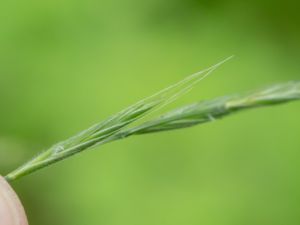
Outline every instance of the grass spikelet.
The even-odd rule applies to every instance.
[[[122,132],[127,126],[136,122],[141,118],[142,118],[154,111],[157,110],[175,100],[190,90],[195,85],[206,77],[218,67],[233,57],[230,57],[209,68],[196,73],[173,85],[147,98],[142,100],[102,122],[93,126],[66,140],[58,143],[48,149],[6,176],[7,181],[11,181],[61,160],[80,152],[122,137]]]

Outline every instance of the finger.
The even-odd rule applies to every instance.
[[[28,225],[28,224],[24,209],[18,197],[11,187],[4,178],[0,176],[0,225]]]

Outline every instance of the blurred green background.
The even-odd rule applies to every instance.
[[[38,152],[137,101],[191,74],[234,54],[235,58],[221,67],[186,96],[171,106],[175,106],[221,95],[248,90],[270,84],[299,78],[300,64],[300,25],[299,2],[291,0],[284,1],[258,0],[249,1],[227,0],[143,0],[108,1],[104,0],[62,0],[30,1],[11,0],[1,2],[0,11],[0,173],[5,175]],[[295,225],[300,223],[300,178],[299,102],[277,107],[248,111],[217,122],[185,130],[137,137],[110,144],[82,154],[13,183],[26,208],[31,225],[71,224],[76,225],[200,225]]]

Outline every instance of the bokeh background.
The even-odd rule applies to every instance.
[[[12,0],[0,2],[0,174],[6,174],[34,155],[58,141],[62,140],[137,101],[191,74],[234,54],[234,59],[224,65],[172,107],[221,95],[243,91],[283,81],[299,79],[300,63],[300,25],[299,2],[292,0],[281,1],[261,0],[246,1],[230,0],[125,0],[121,1],[95,0],[31,0],[27,1]],[[76,225],[201,225],[295,225],[300,223],[300,139],[299,102],[281,106],[249,111],[216,122],[185,130],[136,137],[110,144],[82,154],[29,176],[13,183],[26,208],[31,225],[71,224]]]

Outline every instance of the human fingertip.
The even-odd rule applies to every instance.
[[[15,192],[6,180],[1,176],[0,177],[0,225],[28,225],[27,217],[26,216],[25,211],[16,193]]]

